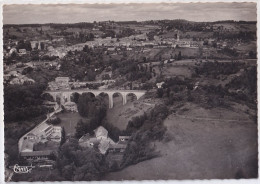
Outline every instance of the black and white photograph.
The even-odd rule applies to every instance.
[[[258,128],[257,77],[257,18],[258,1],[210,2],[195,2],[190,3],[172,2],[154,3],[81,3],[7,4],[2,3],[2,89],[2,111],[4,135],[2,140],[4,163],[2,161],[5,182],[101,181],[214,180],[248,180],[256,181],[258,177]]]

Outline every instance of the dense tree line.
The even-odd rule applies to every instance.
[[[256,102],[257,96],[257,70],[256,66],[251,66],[253,67],[246,68],[244,73],[230,81],[226,86],[226,88],[229,88],[237,90],[243,90],[243,93],[238,94],[236,93],[231,93],[232,96],[239,100],[244,100],[248,102],[256,105],[255,100]]]
[[[77,123],[76,130],[76,137],[79,138],[86,133],[88,133],[92,134],[94,129],[95,129],[102,124],[101,123],[106,114],[106,110],[107,108],[103,101],[100,99],[96,98],[90,94],[88,93],[84,93],[81,95],[79,95],[77,102],[78,102],[77,105],[79,113],[81,116],[86,117],[89,119],[85,121],[81,120]]]
[[[50,25],[51,28],[64,30],[68,28],[82,28],[80,29],[87,28],[85,29],[89,28],[93,28],[94,24],[93,26],[93,23],[83,22],[82,23],[68,24],[58,24],[54,23],[56,24],[50,23],[52,24],[48,24],[46,25]]]
[[[130,36],[135,34],[135,30],[131,28],[125,28],[121,30],[120,30],[118,34],[117,33],[117,38],[129,37]]]
[[[107,167],[106,162],[104,157],[101,153],[97,152],[93,149],[89,148],[83,148],[78,145],[78,140],[74,139],[70,139],[70,140],[63,144],[60,149],[58,158],[57,159],[57,168],[59,172],[61,177],[66,181],[88,181],[99,180],[102,175],[106,172],[107,172]]]
[[[57,125],[60,124],[61,120],[59,117],[55,117],[50,119],[46,122],[53,125]]]
[[[90,118],[93,117],[98,117],[101,119],[105,116],[106,112],[106,106],[102,100],[97,98],[92,94],[88,93],[83,93],[83,94],[79,96],[78,102],[77,105],[79,113],[81,116]]]
[[[206,62],[201,65],[203,66],[197,67],[195,69],[195,73],[198,75],[203,75],[216,77],[218,75],[222,75],[220,74],[227,75],[228,75],[236,73],[241,69],[243,68],[245,64],[241,62]]]
[[[157,105],[152,109],[150,113],[146,114],[133,118],[128,124],[126,131],[133,133],[129,141],[123,157],[123,161],[120,167],[122,168],[132,164],[135,164],[139,162],[159,156],[159,152],[156,151],[152,143],[157,140],[162,140],[166,131],[166,127],[163,124],[163,120],[168,116],[169,112],[167,106],[163,105]]]
[[[75,35],[70,35],[66,37],[66,40],[71,43],[73,44],[74,43],[84,43],[88,41],[93,41],[94,39],[94,34],[92,33],[82,33],[80,32],[79,34]]]
[[[226,48],[220,50],[219,52],[218,50],[218,53],[222,53],[228,56],[235,58],[239,56],[239,54],[236,49],[232,49],[228,47],[224,47]]]
[[[244,41],[248,41],[255,40],[256,38],[256,32],[250,31],[239,31],[238,33],[236,32],[215,32],[213,33],[213,37],[217,39],[218,40],[222,40],[226,39],[233,40],[240,39]]]
[[[162,86],[162,88],[158,88],[157,91],[157,97],[160,98],[166,97],[170,99],[168,100],[170,101],[166,102],[172,104],[173,101],[179,101],[183,99],[181,97],[176,94],[181,93],[185,94],[184,93],[184,91],[191,90],[193,89],[193,84],[191,80],[186,78],[184,79],[182,79],[178,77],[173,77],[175,78],[170,78],[165,80],[165,82]]]
[[[203,85],[197,84],[197,87],[195,88],[196,84],[191,80],[188,79],[172,78],[165,80],[165,84],[161,88],[157,89],[157,98],[164,98],[166,105],[172,105],[179,102],[192,102],[201,105],[206,108],[223,107],[229,106],[230,101],[241,103],[245,103],[251,107],[256,108],[257,90],[257,71],[255,66],[246,65],[245,63],[237,62],[224,63],[212,62],[208,62],[195,69],[197,73],[201,76],[205,76],[217,79],[220,79],[220,76],[227,76],[240,72],[230,80],[227,84],[223,85],[213,85],[215,84],[207,85]]]
[[[26,40],[27,41],[21,40],[18,42],[17,48],[16,46],[17,50],[22,49],[26,49],[26,51],[31,51],[32,50],[30,41]]]
[[[6,123],[12,121],[19,121],[26,120],[37,117],[44,114],[48,112],[48,108],[42,106],[43,99],[41,97],[43,90],[45,90],[46,86],[42,84],[36,84],[38,83],[31,85],[16,85],[8,86],[4,87],[4,103],[5,121]]]
[[[130,61],[121,61],[113,60],[115,61],[111,61],[112,71],[116,71],[121,75],[126,76],[126,79],[130,81],[133,81],[140,80],[143,82],[147,81],[152,78],[153,75],[152,66],[144,65],[140,65],[136,62]]]
[[[104,67],[103,58],[103,51],[98,49],[93,49],[86,46],[85,46],[82,51],[69,51],[66,56],[61,61],[61,71],[65,72],[70,77],[80,81],[91,81],[95,80],[97,73],[96,71],[95,73],[95,68],[102,68],[103,65]]]

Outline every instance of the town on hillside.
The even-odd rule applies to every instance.
[[[256,15],[240,20],[230,20],[234,13],[237,17],[245,11],[256,12],[256,3],[223,3],[198,3],[201,12],[186,8],[191,3],[177,4],[189,16],[189,11],[197,14],[198,20],[194,21],[194,17],[183,19],[178,16],[169,19],[164,11],[166,18],[157,19],[152,16],[154,10],[162,11],[154,4],[146,6],[152,17],[145,15],[142,19],[124,20],[117,16],[112,16],[112,6],[120,16],[121,8],[130,11],[129,7],[136,7],[136,14],[144,15],[136,5],[116,4],[106,7],[111,16],[106,14],[105,5],[92,5],[98,14],[102,9],[102,20],[85,21],[77,20],[71,23],[57,23],[52,19],[44,21],[44,8],[51,12],[57,12],[57,21],[64,15],[53,5],[19,5],[35,18],[33,22],[26,22],[26,14],[21,15],[21,22],[11,22],[19,15],[9,13],[19,9],[14,5],[8,5],[3,8],[4,15],[3,36],[3,62],[4,110],[5,180],[14,182],[23,181],[111,181],[134,180],[243,179],[258,178],[257,108],[257,54]],[[70,7],[73,11],[92,12],[91,7],[75,4]],[[200,12],[209,13],[208,8],[215,11],[218,16],[199,20]],[[223,18],[222,7],[229,9],[231,15]],[[172,9],[166,4],[160,4],[161,8]],[[65,11],[67,4],[59,7]]]

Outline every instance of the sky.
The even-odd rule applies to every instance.
[[[256,3],[220,3],[174,3],[166,4],[168,3],[152,4],[76,4],[50,5],[3,5],[3,24],[22,24],[45,23],[68,23],[87,22],[111,20],[118,21],[129,21],[133,20],[140,21],[148,20],[177,19],[185,19],[191,21],[207,21],[230,20],[235,20],[256,21],[257,17],[256,12]]]

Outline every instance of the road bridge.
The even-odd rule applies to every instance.
[[[64,90],[60,90],[44,91],[43,95],[44,94],[50,94],[54,99],[54,101],[57,101],[57,97],[59,96],[61,100],[61,103],[64,103],[68,101],[71,101],[71,95],[74,93],[82,94],[85,93],[92,93],[95,97],[101,94],[107,94],[109,98],[109,108],[113,108],[113,95],[116,94],[121,94],[123,98],[123,104],[124,106],[127,102],[127,96],[130,94],[134,94],[137,98],[137,100],[147,92],[144,90],[125,90],[107,89],[99,90],[87,89],[83,88],[85,89],[80,88],[82,89]]]

